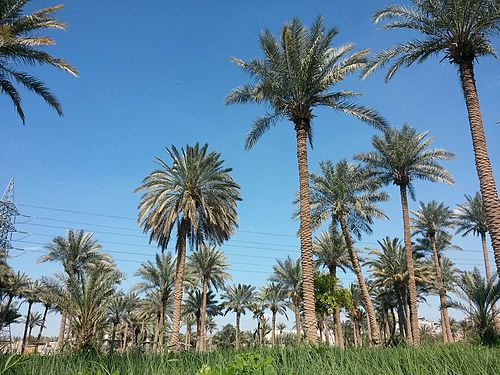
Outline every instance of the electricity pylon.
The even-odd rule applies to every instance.
[[[10,242],[12,232],[16,231],[14,224],[15,216],[20,215],[15,205],[14,200],[14,178],[11,178],[7,187],[0,201],[0,250],[4,250],[7,254],[9,250],[13,248]]]

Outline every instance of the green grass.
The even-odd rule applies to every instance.
[[[271,357],[271,371],[264,374],[274,374],[293,375],[297,374],[362,375],[486,375],[500,374],[500,348],[491,348],[456,344],[451,346],[437,345],[414,348],[407,347],[372,349],[351,349],[343,350],[324,348],[313,350],[304,348],[268,349],[257,349],[252,352],[264,357]],[[205,364],[216,370],[227,367],[234,363],[236,352],[218,351],[204,354],[190,353],[157,355],[136,353],[118,356],[70,354],[40,357],[30,356],[25,358],[6,374],[33,375],[83,375],[110,374],[114,375],[137,374],[143,375],[176,374],[195,374]],[[6,362],[9,357],[0,355],[0,375]]]

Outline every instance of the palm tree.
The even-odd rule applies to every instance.
[[[150,241],[156,241],[162,251],[167,248],[173,227],[177,225],[177,241],[176,245],[177,257],[174,290],[172,329],[170,344],[175,350],[179,350],[179,334],[184,273],[186,254],[186,241],[189,240],[191,245],[195,247],[204,242],[219,245],[229,238],[237,226],[238,215],[236,209],[237,203],[240,199],[239,187],[230,175],[231,169],[224,167],[219,152],[208,152],[208,145],[201,146],[197,143],[193,146],[188,146],[179,150],[173,146],[167,152],[172,160],[171,166],[157,157],[156,161],[161,168],[145,177],[142,184],[136,191],[146,191],[140,201],[138,219],[145,232],[150,234]]]
[[[289,256],[284,260],[277,260],[277,263],[273,267],[273,273],[269,279],[270,281],[278,284],[287,291],[291,305],[294,311],[295,318],[296,340],[299,345],[301,338],[301,315],[302,293],[302,267],[300,259],[292,260]]]
[[[380,249],[374,249],[370,251],[370,258],[367,262],[373,275],[374,287],[386,293],[392,294],[395,298],[400,332],[404,336],[411,341],[411,329],[408,330],[409,318],[406,313],[406,307],[408,304],[408,281],[409,275],[407,265],[405,248],[400,239],[387,237],[378,242]],[[413,259],[415,279],[417,285],[426,285],[431,280],[431,273],[430,268],[420,259],[424,256],[416,249],[413,253]]]
[[[202,289],[202,301],[200,321],[200,336],[197,342],[197,349],[200,351],[206,351],[205,344],[206,340],[205,335],[207,292],[212,287],[217,291],[224,286],[225,281],[231,279],[231,275],[225,271],[229,268],[225,256],[221,250],[213,247],[202,245],[198,250],[190,255],[188,262],[188,267],[193,275],[198,278],[201,283]]]
[[[42,327],[44,324],[44,322],[42,314],[38,312],[31,312],[29,316],[28,315],[26,324],[27,323],[29,327],[28,334],[27,342],[29,342],[31,338],[31,334],[34,327]]]
[[[492,310],[493,305],[500,299],[500,283],[496,277],[489,279],[484,279],[478,269],[474,268],[473,272],[464,272],[461,277],[457,282],[457,293],[461,300],[448,302],[448,307],[457,309],[466,314],[468,318],[472,323],[480,338],[485,343],[491,343],[492,338],[496,335],[494,325],[494,320],[495,316]],[[467,305],[461,301],[468,301]]]
[[[93,233],[85,232],[82,230],[68,230],[66,237],[58,236],[53,239],[45,248],[49,253],[39,258],[38,262],[42,263],[51,261],[54,262],[60,262],[69,278],[77,278],[82,282],[83,273],[86,270],[104,265],[111,266],[112,262],[108,255],[101,252],[102,248],[98,241],[93,239]],[[57,348],[61,351],[63,344],[67,317],[67,313],[64,308],[64,304],[60,305],[61,311],[61,320]]]
[[[17,65],[49,65],[66,72],[76,77],[78,73],[76,69],[63,59],[55,58],[43,50],[44,47],[54,45],[55,41],[51,37],[39,34],[52,29],[61,30],[66,30],[66,25],[51,15],[64,6],[59,5],[42,9],[29,14],[23,14],[23,7],[28,4],[30,0],[3,0],[0,6],[1,43],[0,48],[0,88],[3,93],[7,94],[13,103],[16,110],[24,125],[25,117],[21,102],[21,95],[14,85],[16,83],[42,97],[48,105],[55,109],[58,114],[62,116],[62,107],[58,100],[42,82],[30,74],[17,70]]]
[[[373,22],[390,21],[382,26],[387,29],[408,29],[414,34],[419,33],[420,37],[405,43],[398,44],[377,54],[374,61],[367,66],[364,76],[393,61],[386,76],[386,81],[390,80],[400,67],[406,67],[426,61],[428,57],[440,55],[458,68],[462,88],[467,108],[477,171],[486,215],[488,222],[497,268],[500,272],[500,205],[487,149],[474,73],[474,63],[480,57],[496,54],[490,38],[497,34],[500,27],[500,21],[498,0],[412,0],[413,7],[389,6],[375,14]]]
[[[21,297],[22,297],[27,301],[28,305],[25,322],[25,326],[23,336],[21,350],[21,354],[25,354],[24,353],[28,339],[29,318],[32,314],[31,310],[33,305],[37,300],[39,292],[39,285],[38,281],[30,281],[26,287],[21,293]]]
[[[109,302],[107,314],[108,314],[108,319],[112,326],[112,331],[111,336],[109,342],[109,351],[111,355],[114,351],[116,340],[116,329],[119,324],[125,319],[127,311],[127,306],[128,302],[127,299],[123,293],[118,293],[112,297]]]
[[[277,314],[284,314],[286,317],[286,300],[288,296],[287,292],[280,284],[272,282],[262,288],[260,294],[260,299],[263,301],[265,306],[271,310],[272,314],[272,318],[271,343],[273,347],[276,345],[276,322]]]
[[[481,238],[484,261],[486,277],[488,280],[491,279],[491,273],[489,263],[489,259],[486,238],[488,231],[488,225],[482,197],[478,191],[473,198],[469,195],[465,195],[466,201],[458,206],[455,215],[457,227],[457,233],[462,233],[462,237],[471,234],[478,236]]]
[[[452,211],[443,203],[439,203],[434,200],[426,204],[420,202],[420,206],[418,210],[411,212],[415,216],[412,219],[415,229],[415,234],[421,234],[429,239],[432,248],[434,265],[436,273],[436,278],[440,301],[440,305],[443,327],[442,331],[444,342],[453,342],[453,340],[446,303],[446,292],[443,279],[440,256],[436,242],[437,235],[441,232],[445,232],[455,224],[452,218]]]
[[[322,232],[318,238],[316,236],[313,248],[316,259],[316,263],[325,267],[329,270],[330,275],[337,277],[337,268],[339,268],[345,273],[346,268],[352,268],[347,247],[343,236],[337,231],[335,227],[331,227],[329,231]],[[336,341],[339,347],[344,347],[340,310],[339,308],[334,308],[334,329]]]
[[[282,322],[278,322],[280,323],[277,323],[276,327],[279,332],[279,341],[282,346],[283,343],[283,333],[284,331],[287,327],[286,323]]]
[[[117,286],[121,280],[122,276],[119,272],[106,266],[87,269],[80,280],[72,277],[62,277],[58,279],[47,280],[46,284],[54,291],[54,303],[59,307],[64,305],[72,328],[75,333],[75,343],[78,348],[83,349],[91,346],[95,339],[97,331],[104,326],[111,298],[115,295]]]
[[[451,160],[455,155],[442,149],[427,149],[433,141],[433,137],[428,137],[428,132],[418,133],[411,125],[405,124],[401,129],[393,128],[386,130],[383,137],[375,136],[371,140],[375,151],[356,155],[355,158],[364,162],[371,171],[372,175],[387,185],[391,183],[399,187],[402,210],[404,233],[404,240],[409,278],[408,278],[412,339],[415,345],[419,344],[419,333],[416,283],[414,274],[407,192],[411,198],[415,198],[414,180],[425,180],[435,182],[445,182],[450,184],[454,182],[451,174],[437,162],[441,160]]]
[[[312,144],[312,130],[313,108],[318,107],[326,107],[355,117],[377,128],[384,128],[385,120],[374,111],[358,104],[353,100],[360,94],[349,91],[333,91],[334,86],[341,82],[350,74],[364,67],[367,61],[368,49],[353,53],[353,44],[346,44],[338,48],[331,47],[332,40],[337,34],[337,29],[327,29],[323,24],[323,20],[319,17],[309,30],[296,18],[282,27],[281,38],[279,42],[268,29],[260,35],[260,44],[265,56],[264,59],[253,59],[247,62],[235,58],[231,59],[257,81],[255,84],[247,84],[234,89],[226,96],[226,104],[243,103],[267,103],[272,112],[256,119],[246,139],[245,148],[249,150],[268,129],[283,119],[288,119],[293,123],[296,134],[299,181],[301,259],[303,269],[304,307],[305,317],[304,322],[307,338],[310,343],[317,343],[314,295],[313,285],[314,271],[312,255],[312,239],[308,182],[307,139]]]
[[[220,311],[220,307],[213,291],[209,290],[204,296],[202,291],[198,289],[192,289],[187,292],[187,296],[184,302],[183,309],[183,315],[185,316],[194,315],[197,330],[196,343],[197,348],[199,351],[201,341],[205,335],[202,331],[202,321],[201,323],[203,308],[205,311],[205,319],[208,317],[213,317],[219,315]],[[206,326],[203,329],[206,329]]]
[[[225,287],[224,291],[221,297],[224,301],[222,306],[226,309],[225,315],[228,311],[233,311],[236,315],[236,350],[239,350],[240,344],[240,323],[241,315],[246,313],[246,310],[250,309],[255,299],[255,287],[245,284],[234,285]]]
[[[158,340],[157,344],[161,347],[163,344],[163,332],[165,325],[165,319],[167,312],[167,307],[172,295],[172,291],[174,286],[175,264],[175,260],[170,253],[165,254],[156,254],[155,262],[148,261],[142,264],[135,274],[135,276],[138,276],[143,280],[134,286],[134,290],[140,292],[158,291],[160,299],[160,310],[158,311],[159,317],[156,329],[156,337]]]
[[[51,290],[42,283],[41,282],[39,290],[39,300],[44,306],[44,311],[42,317],[41,324],[38,325],[40,328],[36,341],[37,345],[34,347],[36,352],[38,348],[38,343],[40,342],[42,335],[43,329],[46,328],[45,325],[47,317],[48,312],[53,306],[53,296]]]
[[[364,301],[370,325],[373,344],[377,346],[380,342],[380,331],[376,321],[374,309],[364,277],[357,253],[352,240],[351,233],[360,238],[362,232],[371,233],[371,226],[374,218],[385,218],[386,216],[376,204],[388,200],[388,195],[378,189],[380,184],[378,180],[369,177],[364,169],[343,159],[335,165],[330,161],[320,162],[321,174],[311,174],[311,203],[312,209],[311,213],[314,226],[318,226],[329,218],[334,226],[339,225],[348,251],[351,263],[364,296]]]
[[[28,287],[30,283],[30,278],[24,273],[19,271],[12,274],[6,281],[5,289],[5,293],[7,297],[6,309],[4,310],[7,312],[9,311],[12,304],[14,298],[21,296],[23,291]]]

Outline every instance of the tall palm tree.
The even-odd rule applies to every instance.
[[[437,235],[441,232],[445,232],[455,224],[452,218],[452,211],[443,203],[439,203],[434,200],[426,204],[420,202],[420,206],[418,210],[412,212],[413,216],[412,220],[414,224],[415,234],[420,234],[426,237],[430,240],[433,256],[434,265],[436,273],[436,278],[440,301],[440,305],[443,327],[443,338],[445,343],[453,341],[446,302],[446,292],[443,279],[440,256],[436,242]]]
[[[329,218],[334,226],[340,226],[349,255],[351,263],[364,297],[364,301],[370,325],[372,342],[377,346],[380,342],[380,333],[370,295],[362,271],[361,265],[351,235],[355,234],[360,239],[362,232],[371,233],[371,225],[374,219],[386,217],[382,210],[378,207],[378,203],[388,200],[388,195],[380,190],[380,182],[376,179],[370,178],[365,170],[357,165],[343,160],[335,164],[328,160],[320,163],[321,174],[311,174],[311,213],[314,226],[318,226]]]
[[[481,193],[477,192],[473,197],[469,195],[465,194],[465,202],[459,205],[455,213],[457,228],[457,233],[462,233],[462,237],[471,234],[481,237],[484,262],[485,268],[486,278],[491,280],[491,275],[486,237],[488,232],[488,227],[486,215],[484,208],[484,205]]]
[[[337,268],[339,268],[345,273],[346,268],[352,268],[348,250],[343,236],[333,227],[327,231],[321,233],[320,236],[316,237],[313,246],[314,253],[316,257],[316,263],[325,267],[329,270],[330,275],[337,277]],[[334,310],[334,329],[336,341],[339,347],[344,347],[341,319],[340,312],[340,308],[336,307]]]
[[[494,321],[495,316],[492,310],[492,306],[500,299],[500,283],[496,277],[489,279],[484,279],[478,269],[474,268],[473,272],[464,272],[461,277],[457,282],[457,288],[456,292],[462,300],[452,301],[448,302],[448,307],[457,309],[465,313],[472,323],[480,338],[484,343],[488,343],[495,334]],[[462,301],[468,301],[467,305]]]
[[[54,307],[53,299],[53,295],[50,289],[48,288],[41,281],[39,291],[39,301],[44,305],[44,311],[42,317],[41,324],[38,325],[40,328],[36,341],[37,344],[40,342],[45,325],[48,313],[50,309]],[[36,352],[38,348],[38,345],[34,347]]]
[[[270,309],[272,314],[271,331],[271,343],[273,347],[276,345],[276,322],[277,314],[284,314],[286,317],[286,300],[288,296],[287,290],[284,289],[280,284],[272,282],[262,288],[260,292],[260,298],[264,302],[265,306]]]
[[[272,112],[256,119],[246,139],[245,148],[249,150],[268,129],[283,119],[288,119],[293,123],[296,135],[299,177],[300,227],[301,253],[303,272],[304,304],[305,318],[303,323],[309,343],[317,343],[316,325],[313,283],[314,273],[312,254],[312,232],[311,234],[308,180],[307,140],[312,144],[312,130],[313,108],[318,107],[326,107],[355,117],[377,128],[382,128],[386,125],[385,120],[374,111],[356,103],[355,98],[360,94],[350,91],[334,91],[335,85],[341,82],[350,74],[364,67],[367,61],[368,50],[353,52],[354,45],[348,44],[335,48],[330,46],[337,33],[337,29],[327,29],[323,24],[323,20],[319,17],[309,30],[296,18],[282,27],[280,40],[277,40],[268,29],[260,35],[261,48],[264,53],[264,59],[253,59],[247,62],[235,58],[231,59],[257,81],[253,84],[247,84],[234,89],[226,97],[226,104],[243,103],[267,103]]]
[[[108,319],[112,326],[112,331],[111,336],[109,342],[109,351],[111,355],[114,352],[116,340],[116,330],[119,324],[125,319],[127,311],[127,299],[123,293],[118,293],[109,300],[109,303],[107,309]]]
[[[419,344],[419,333],[416,283],[414,273],[408,205],[408,191],[411,198],[415,198],[414,180],[425,180],[435,182],[445,182],[450,184],[454,182],[450,173],[439,164],[439,160],[448,160],[453,158],[454,154],[441,149],[429,149],[430,144],[434,141],[432,137],[428,137],[428,132],[418,133],[411,125],[405,124],[401,129],[393,128],[386,130],[383,137],[375,136],[371,140],[375,151],[356,155],[355,158],[364,162],[371,171],[373,176],[379,179],[384,184],[393,184],[399,187],[402,210],[406,256],[409,278],[408,276],[412,340],[415,345]]]
[[[0,47],[0,88],[3,93],[7,94],[13,103],[16,110],[24,125],[25,117],[21,102],[21,96],[15,85],[15,83],[38,95],[61,116],[63,114],[61,105],[58,100],[50,91],[42,81],[27,73],[18,70],[17,66],[49,65],[66,72],[76,77],[79,72],[64,59],[56,58],[44,51],[45,47],[55,45],[55,41],[50,37],[40,34],[54,29],[59,30],[66,30],[66,25],[53,16],[54,12],[64,7],[59,5],[41,9],[30,14],[23,14],[23,8],[31,1],[27,0],[3,0],[0,5],[1,42]]]
[[[29,323],[30,323],[29,318],[32,314],[32,307],[35,302],[37,302],[39,293],[39,287],[40,287],[39,283],[36,279],[35,281],[30,281],[26,287],[21,293],[21,295],[26,301],[28,305],[25,321],[25,325],[22,342],[21,349],[21,354],[24,354],[25,349],[28,341],[28,337]]]
[[[297,343],[300,343],[301,337],[301,305],[303,300],[302,297],[302,264],[300,260],[301,259],[293,260],[289,257],[284,260],[277,260],[277,263],[273,267],[273,273],[269,279],[270,281],[278,284],[287,291],[290,302],[294,312],[295,318],[296,339]]]
[[[19,271],[12,274],[6,281],[5,289],[5,293],[7,297],[6,307],[5,311],[9,311],[14,298],[21,296],[23,291],[29,286],[31,279],[24,273]]]
[[[238,350],[240,346],[240,323],[241,315],[246,313],[246,310],[250,309],[256,296],[255,293],[255,287],[247,284],[236,284],[238,285],[226,286],[221,297],[224,301],[222,306],[226,309],[226,313],[232,310],[236,315],[236,350]]]
[[[186,243],[189,239],[190,244],[195,247],[204,242],[219,245],[229,238],[237,226],[238,215],[236,209],[237,203],[240,199],[239,186],[230,175],[232,169],[224,167],[220,153],[208,151],[208,145],[201,146],[197,144],[179,150],[173,146],[167,152],[172,161],[170,165],[159,158],[155,159],[161,168],[154,171],[145,177],[141,186],[136,191],[146,191],[140,200],[138,219],[145,232],[150,234],[150,241],[156,241],[162,251],[167,248],[173,227],[177,225],[177,239],[176,246],[177,258],[174,289],[172,332],[170,343],[174,350],[179,350],[179,334],[184,273],[186,254]]]
[[[163,343],[165,320],[167,312],[167,308],[172,296],[172,291],[174,286],[175,276],[175,260],[170,253],[165,254],[156,254],[155,262],[148,261],[142,264],[135,274],[137,276],[141,278],[142,280],[134,286],[134,290],[140,292],[148,292],[157,291],[160,298],[160,311],[158,311],[159,317],[156,329],[156,337],[158,340],[157,344],[161,347]]]
[[[396,45],[377,54],[373,62],[368,65],[364,74],[366,75],[392,62],[385,79],[389,81],[400,67],[406,67],[426,61],[430,56],[442,56],[442,60],[447,60],[458,68],[462,88],[467,108],[476,166],[480,184],[480,188],[484,201],[484,207],[489,227],[497,268],[500,272],[500,205],[487,149],[474,73],[474,64],[480,56],[497,56],[490,39],[497,34],[500,27],[500,14],[498,0],[412,0],[412,7],[398,6],[389,6],[375,14],[373,21],[377,23],[388,20],[382,27],[388,29],[406,29],[411,31],[412,35],[418,35],[415,39]]]
[[[112,262],[110,256],[101,252],[102,247],[93,237],[93,233],[85,232],[82,230],[67,230],[66,237],[58,236],[53,239],[45,248],[49,253],[39,258],[38,262],[42,263],[47,262],[60,262],[63,266],[65,272],[69,278],[78,278],[81,283],[84,271],[92,268],[99,267],[103,265],[112,266]],[[64,308],[64,304],[60,305],[61,313],[61,320],[57,345],[58,350],[62,349],[67,317],[67,313]]]
[[[230,267],[227,263],[226,258],[222,251],[218,248],[202,245],[199,249],[190,255],[188,262],[188,267],[193,275],[199,279],[202,287],[202,301],[200,321],[200,336],[197,342],[197,350],[204,352],[206,341],[205,335],[207,294],[209,288],[213,288],[217,291],[224,286],[225,281],[231,279],[231,275],[226,271]]]

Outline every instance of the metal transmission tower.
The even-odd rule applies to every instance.
[[[10,242],[11,237],[11,233],[16,231],[14,224],[14,219],[19,213],[14,203],[14,178],[11,178],[7,187],[0,201],[0,250],[5,250],[7,253],[12,246]]]

